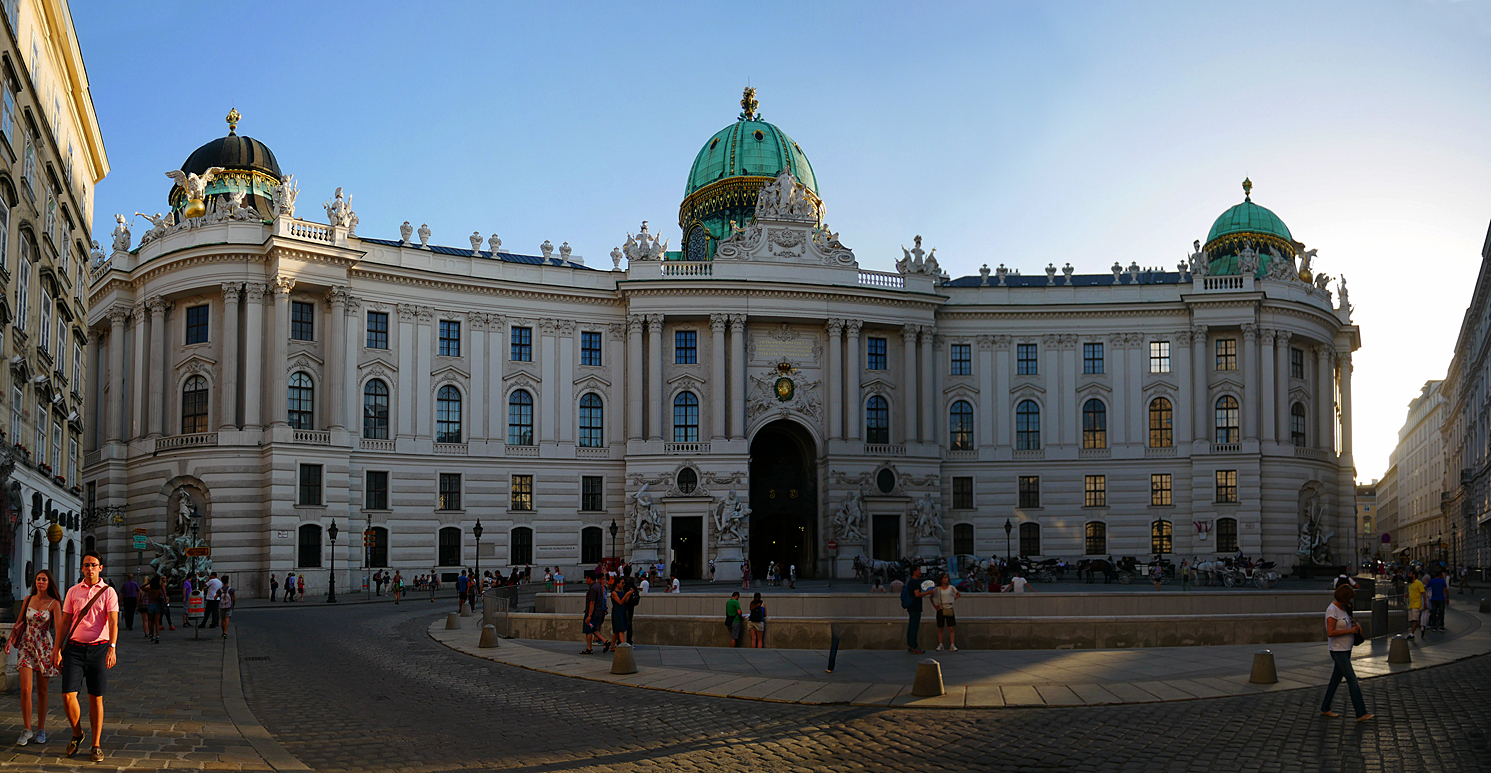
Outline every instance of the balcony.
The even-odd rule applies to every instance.
[[[1242,443],[1220,443],[1212,442],[1210,449],[1210,453],[1214,455],[1237,454],[1242,453]]]
[[[469,446],[465,443],[440,443],[438,442],[433,444],[433,453],[439,455],[469,455]]]
[[[905,445],[897,444],[873,444],[867,443],[864,447],[864,454],[872,456],[903,456],[907,453]]]
[[[218,433],[214,432],[205,433],[195,433],[157,438],[155,442],[155,452],[174,449],[218,446]]]
[[[702,454],[710,452],[710,442],[674,442],[664,444],[664,453],[669,454]]]
[[[1202,288],[1204,292],[1228,292],[1248,290],[1252,290],[1253,276],[1231,275],[1225,276],[1208,276],[1203,278],[1203,284]]]
[[[301,239],[329,243],[333,241],[332,227],[299,220],[295,220],[290,223],[290,234]]]
[[[714,266],[713,262],[707,261],[694,262],[690,261],[662,261],[661,266],[661,275],[666,278],[695,278],[712,277]]]
[[[318,445],[327,446],[331,445],[331,433],[327,431],[297,430],[293,433],[293,442],[299,444]]]
[[[865,286],[892,289],[905,289],[905,277],[897,273],[866,270],[861,269],[858,274],[858,284]]]
[[[539,457],[539,450],[538,446],[530,445],[506,445],[504,448],[504,455],[511,457]]]
[[[367,439],[365,438],[360,440],[360,446],[361,450],[368,451],[391,452],[395,451],[395,441],[384,439]]]

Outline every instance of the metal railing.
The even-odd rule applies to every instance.
[[[509,614],[517,608],[519,587],[515,586],[503,586],[486,590],[482,595],[482,625],[493,625],[498,635],[507,638],[512,638]]]

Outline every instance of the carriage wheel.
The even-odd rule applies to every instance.
[[[1234,578],[1231,574],[1227,574],[1222,577],[1222,581],[1224,586],[1229,588],[1234,587],[1236,583]]]
[[[1254,578],[1254,584],[1259,589],[1266,589],[1268,586],[1268,582],[1266,577],[1260,575]]]
[[[1275,587],[1279,584],[1279,577],[1276,575],[1270,575],[1267,579],[1267,587],[1271,589]]]
[[[1133,578],[1132,573],[1126,572],[1122,572],[1119,576],[1120,583],[1125,585],[1130,584]]]

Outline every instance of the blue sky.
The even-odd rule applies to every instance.
[[[735,120],[742,85],[756,85],[762,114],[798,141],[813,163],[831,224],[867,268],[886,269],[918,233],[954,276],[1003,263],[1030,273],[1069,261],[1082,273],[1104,273],[1114,261],[1173,267],[1223,210],[1240,200],[1243,176],[1255,181],[1254,200],[1280,214],[1297,238],[1319,250],[1319,269],[1348,278],[1365,344],[1355,359],[1356,462],[1363,481],[1382,474],[1409,401],[1425,380],[1443,376],[1470,292],[1491,212],[1491,0],[1237,3],[947,3],[546,3],[266,2],[233,7],[204,3],[74,3],[73,12],[112,169],[96,193],[95,235],[103,244],[114,212],[163,211],[170,182],[164,175],[203,142],[222,135],[230,105],[244,114],[239,130],[268,144],[301,185],[300,213],[314,217],[337,185],[351,192],[363,235],[396,239],[399,222],[429,223],[437,243],[464,247],[472,230],[501,235],[505,249],[533,254],[543,240],[567,241],[594,266],[645,219],[678,244],[677,209],[692,159],[711,134]]]

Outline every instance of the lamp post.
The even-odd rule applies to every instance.
[[[336,603],[335,578],[335,546],[336,538],[339,532],[334,520],[333,519],[327,531],[331,544],[331,570],[329,584],[329,589],[327,599],[327,603]]]
[[[484,530],[479,519],[473,528],[473,533],[476,540],[476,577],[477,587],[480,592],[483,586],[481,578],[480,565],[480,542],[483,531]]]
[[[1007,563],[1011,562],[1012,556],[1010,546],[1010,542],[1013,525],[1008,516],[1004,525],[1004,530],[1006,534],[1006,554]]]
[[[612,539],[612,543],[613,551],[612,549],[613,558],[619,558],[616,554],[616,539],[619,529],[614,517],[609,526],[609,532]]]

